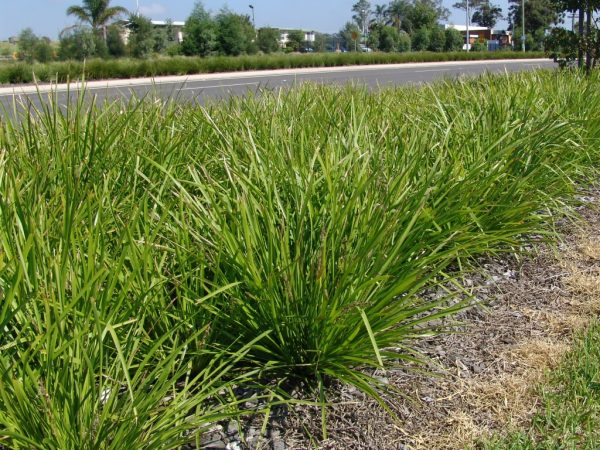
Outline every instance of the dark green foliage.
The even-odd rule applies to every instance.
[[[411,50],[411,48],[412,44],[410,35],[404,31],[399,32],[398,48],[398,52],[407,52]]]
[[[184,30],[184,37],[182,45],[182,54],[190,56],[207,56],[213,53],[217,46],[217,27],[209,12],[205,8],[201,1],[196,2],[193,10],[186,22]]]
[[[446,36],[445,32],[443,28],[438,26],[431,29],[429,36],[429,41],[428,50],[435,52],[441,52],[445,50],[446,42]]]
[[[411,37],[411,45],[413,51],[424,51],[428,49],[430,44],[430,36],[431,34],[429,29],[425,28],[420,28],[413,33]]]
[[[126,47],[123,41],[122,36],[122,28],[117,25],[113,25],[108,27],[107,34],[107,39],[106,43],[108,52],[110,56],[117,57],[122,57],[126,55]]]
[[[431,29],[437,26],[438,21],[440,18],[436,9],[429,4],[423,1],[417,1],[410,11],[407,18],[412,30]]]
[[[81,60],[95,56],[97,52],[99,38],[91,29],[81,26],[77,26],[64,30],[60,33],[59,54],[60,59],[67,60],[72,59],[77,60]]]
[[[383,29],[382,25],[375,24],[370,28],[367,42],[367,46],[375,51],[381,50],[382,51],[391,51],[389,50],[384,50],[380,48],[381,33]],[[396,32],[397,34],[397,29],[393,28]],[[392,49],[396,46],[392,45]]]
[[[35,34],[31,28],[26,28],[19,33],[18,40],[18,46],[19,58],[31,63],[34,61],[34,54],[36,46],[38,45],[39,39]]]
[[[276,52],[280,49],[279,38],[280,40],[280,33],[278,29],[274,28],[270,28],[262,28],[258,30],[258,47],[260,51],[267,54],[271,53]]]
[[[155,37],[156,33],[150,19],[147,18],[141,15],[134,14],[129,17],[128,27],[130,30],[129,40],[128,45],[130,54],[137,58],[146,58],[152,54],[156,45]]]
[[[525,2],[525,29],[526,34],[533,34],[534,32],[541,31],[551,28],[551,26],[557,23],[559,19],[559,11],[552,0],[529,0]],[[512,24],[515,32],[522,30],[522,16],[521,12],[522,0],[509,0],[510,5],[509,10],[509,19]]]
[[[454,29],[449,28],[445,30],[445,37],[444,50],[448,52],[458,51],[462,50],[465,40],[463,36],[459,31]]]
[[[217,48],[220,54],[235,56],[243,54],[251,54],[257,51],[255,30],[248,16],[234,13],[227,9],[222,9],[215,19],[217,24]]]
[[[54,59],[54,50],[51,44],[49,39],[45,37],[39,39],[34,48],[33,56],[34,60],[41,63],[45,63],[49,62]]]
[[[286,43],[286,47],[294,51],[298,51],[305,46],[305,33],[300,30],[292,30],[288,32],[288,38],[287,36],[288,41]]]
[[[391,26],[382,26],[379,35],[379,44],[378,46],[381,51],[389,52],[396,51],[400,51],[400,34],[396,28]]]
[[[600,9],[600,0],[552,0],[553,4],[559,13],[563,14],[568,13],[573,14],[577,13],[579,23],[576,30],[569,31],[558,27],[553,29],[545,41],[547,51],[551,57],[562,65],[570,65],[576,60],[579,68],[585,67],[588,73],[598,64],[600,56],[600,22],[596,15]]]
[[[494,28],[498,20],[502,19],[502,10],[499,6],[489,2],[483,2],[477,7],[472,16],[472,21],[480,26],[490,28]]]

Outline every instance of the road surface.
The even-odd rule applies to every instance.
[[[530,60],[475,61],[430,63],[420,63],[308,69],[293,69],[180,76],[125,80],[93,81],[88,82],[85,89],[86,97],[95,96],[98,101],[120,99],[126,100],[132,97],[156,96],[164,99],[172,97],[182,102],[190,101],[203,104],[209,101],[216,101],[236,95],[243,95],[253,90],[287,88],[303,82],[309,82],[340,85],[350,83],[364,85],[372,89],[377,89],[393,86],[427,83],[446,78],[477,75],[486,72],[496,73],[503,72],[513,72],[555,67],[554,63],[548,60]],[[5,111],[10,115],[15,101],[21,105],[31,103],[37,106],[48,98],[47,93],[54,91],[60,104],[65,104],[70,95],[71,101],[81,89],[77,83],[68,87],[64,85],[53,85],[0,87],[0,111]]]

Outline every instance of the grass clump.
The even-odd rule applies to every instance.
[[[475,255],[518,250],[531,234],[548,234],[552,217],[570,205],[574,185],[597,176],[600,98],[592,78],[566,73],[540,72],[443,83],[431,87],[388,90],[374,93],[359,87],[340,88],[310,85],[206,107],[149,101],[86,106],[81,100],[61,114],[55,104],[0,125],[0,289],[2,293],[0,351],[0,443],[24,449],[37,442],[44,448],[169,447],[197,439],[208,422],[241,413],[239,387],[273,382],[283,388],[301,381],[322,393],[329,379],[351,384],[376,398],[389,387],[372,372],[419,359],[412,345],[414,339],[442,332],[439,319],[467,306],[458,296],[460,270]]]
[[[29,64],[21,62],[9,62],[0,64],[0,84],[19,84],[35,82],[53,82],[64,83],[83,78],[87,80],[118,79],[172,75],[187,75],[205,73],[232,72],[239,71],[342,66],[355,65],[477,60],[536,58],[544,58],[543,52],[520,52],[504,51],[500,52],[451,52],[445,53],[423,52],[397,53],[350,53],[338,54],[332,53],[302,54],[290,55],[286,54],[231,56],[217,56],[204,58],[194,57],[163,57],[149,60],[131,59],[116,59],[112,60],[94,59],[83,62],[73,61]]]

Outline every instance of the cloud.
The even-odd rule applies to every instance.
[[[143,15],[148,16],[153,19],[165,14],[167,10],[165,6],[159,3],[153,3],[149,5],[140,5],[140,13]]]

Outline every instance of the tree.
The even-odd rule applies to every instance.
[[[543,31],[550,28],[554,24],[558,23],[560,18],[558,10],[552,0],[527,0],[525,3],[525,28],[527,34],[532,34],[538,30]],[[510,5],[509,12],[509,20],[515,30],[522,30],[522,14],[521,10],[522,0],[509,0]]]
[[[315,40],[313,44],[313,47],[315,51],[320,52],[325,52],[327,49],[329,45],[328,45],[332,40],[332,36],[324,33],[317,33],[319,32],[315,33]],[[331,50],[335,50],[332,47]]]
[[[217,43],[217,27],[216,23],[212,18],[210,14],[205,8],[202,2],[198,1],[195,5],[185,24],[184,31],[184,37],[182,45],[182,52],[186,55],[191,56],[196,55],[203,56],[207,56],[216,51]]]
[[[128,23],[128,27],[131,31],[129,37],[128,43],[130,54],[137,58],[147,58],[153,51],[155,43],[154,38],[154,29],[150,19],[140,15],[132,14],[129,18]]]
[[[502,9],[497,5],[487,2],[480,4],[475,10],[472,16],[472,21],[480,26],[490,28],[490,29],[494,28],[497,22],[503,17],[502,13]]]
[[[411,50],[411,38],[409,34],[404,31],[400,31],[399,34],[398,46],[397,50],[400,52],[407,52]]]
[[[380,4],[375,6],[373,13],[375,18],[374,24],[381,26],[385,24],[385,19],[386,21],[388,7],[386,5]]]
[[[416,2],[413,7],[409,12],[407,18],[411,26],[412,30],[426,29],[430,30],[437,26],[439,20],[442,19],[439,12],[431,3],[420,0]]]
[[[18,38],[18,45],[17,45],[19,56],[22,59],[28,62],[33,62],[34,58],[35,47],[38,43],[39,39],[35,34],[31,28],[25,28],[19,33]]]
[[[111,0],[82,0],[82,6],[70,6],[67,10],[67,15],[72,15],[78,18],[83,23],[89,24],[95,32],[102,31],[105,42],[107,38],[107,24],[118,17],[122,14],[126,14],[129,12],[126,8],[119,6],[109,6]]]
[[[408,16],[412,6],[407,0],[393,0],[389,5],[387,9],[387,15],[388,19],[387,24],[395,26],[399,32],[402,28],[406,31],[411,31],[405,27]]]
[[[554,5],[560,14],[567,12],[573,13],[578,12],[579,19],[577,33],[560,28],[554,28],[545,40],[546,48],[552,58],[563,65],[568,64],[576,60],[580,68],[586,67],[588,74],[594,66],[598,64],[598,58],[600,54],[600,29],[599,24],[600,18],[594,18],[594,13],[600,11],[600,0],[553,0]]]
[[[460,0],[452,5],[453,8],[461,10],[465,12],[466,14],[467,8],[467,0]],[[470,0],[468,1],[469,13],[477,8],[482,4],[482,0]],[[469,20],[471,20],[471,15],[469,15]]]
[[[59,35],[60,44],[59,45],[59,58],[65,60],[70,59],[83,60],[89,57],[96,55],[98,44],[100,38],[88,27],[77,25],[63,29]]]
[[[465,40],[461,32],[455,29],[449,28],[445,30],[445,38],[444,51],[459,51],[463,49],[464,42]]]
[[[259,50],[265,53],[271,53],[279,51],[280,46],[279,42],[280,38],[280,31],[275,28],[270,28],[262,28],[258,30],[258,46]]]
[[[424,51],[428,49],[430,44],[430,31],[425,28],[421,28],[416,30],[411,37],[411,46],[414,51]]]
[[[380,31],[379,36],[379,50],[386,52],[390,52],[397,51],[399,48],[400,34],[396,28],[391,26],[383,26]]]
[[[232,55],[236,56],[245,53],[255,53],[257,48],[255,41],[256,33],[249,16],[235,13],[224,7],[216,17],[217,27],[217,46],[220,53],[227,55]]]
[[[376,24],[378,23],[373,23],[370,28],[366,44],[370,48],[373,50],[381,50],[380,45],[381,34],[383,26]],[[397,34],[397,30],[394,27],[394,29]]]
[[[107,30],[107,39],[106,43],[108,52],[108,54],[114,57],[123,57],[126,53],[126,48],[122,38],[122,28],[118,25],[114,24],[109,26]]]
[[[33,56],[34,60],[41,63],[45,63],[51,61],[54,57],[54,50],[48,37],[39,38],[34,48]]]
[[[294,51],[298,51],[304,46],[305,40],[305,33],[300,30],[293,30],[288,33],[286,47]]]
[[[446,42],[446,38],[444,30],[440,25],[431,29],[429,36],[429,44],[427,48],[430,51],[436,52],[440,52],[444,51],[445,46]]]
[[[414,0],[416,5],[420,3],[433,9],[436,13],[437,17],[437,21],[448,20],[450,12],[447,8],[443,6],[443,0]]]
[[[341,39],[342,48],[346,50],[357,50],[357,44],[361,34],[359,27],[355,23],[347,22],[342,30],[340,30],[339,35]]]

